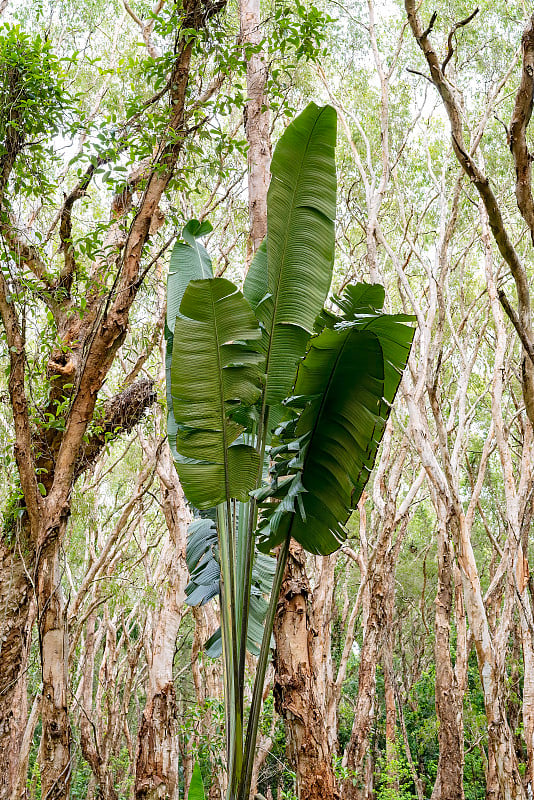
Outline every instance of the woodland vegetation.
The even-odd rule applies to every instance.
[[[335,255],[329,309],[350,283],[383,284],[388,314],[415,316],[415,336],[375,465],[339,549],[329,555],[309,554],[293,539],[282,578],[251,774],[251,793],[279,800],[483,800],[528,800],[534,791],[534,586],[529,567],[534,509],[534,337],[530,293],[534,229],[529,126],[534,94],[534,19],[523,2],[404,1],[145,0],[0,0],[0,393],[2,520],[0,539],[0,800],[149,800],[197,796],[200,772],[209,800],[235,796],[228,783],[223,664],[216,645],[220,625],[218,579],[195,583],[193,510],[185,500],[167,436],[166,347],[166,283],[192,251],[211,254],[214,274],[240,286],[267,232],[267,197],[272,152],[294,119],[312,101],[337,113]],[[258,659],[242,647],[243,720],[249,714]]]

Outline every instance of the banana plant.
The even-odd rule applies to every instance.
[[[188,550],[191,574],[189,603],[202,603],[219,594],[225,694],[229,800],[248,800],[266,668],[268,662],[276,607],[292,536],[310,553],[326,555],[336,550],[345,539],[347,520],[356,506],[370,474],[413,339],[412,316],[383,314],[384,290],[380,285],[359,284],[346,286],[342,296],[332,298],[337,311],[323,309],[332,279],[336,201],[336,114],[332,106],[319,107],[312,103],[287,127],[273,154],[268,202],[267,236],[250,266],[242,291],[228,279],[213,276],[210,258],[200,239],[212,229],[207,223],[189,222],[172,253],[168,286],[167,341],[168,435],[186,497],[199,514],[190,531]],[[258,654],[252,702],[246,719],[244,703],[246,647]],[[272,583],[269,602],[264,599]]]

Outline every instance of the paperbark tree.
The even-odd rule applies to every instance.
[[[147,698],[138,735],[138,749],[136,763],[135,797],[139,800],[155,800],[163,797],[175,800],[179,797],[179,771],[178,718],[173,673],[173,665],[177,635],[183,616],[187,609],[185,602],[185,588],[189,578],[185,558],[187,528],[191,518],[174,466],[172,457],[167,441],[162,441],[156,453],[154,447],[150,453],[151,461],[155,462],[161,489],[163,510],[169,534],[169,543],[160,562],[160,579],[166,586],[162,605],[153,616],[151,637],[147,637],[146,653],[148,666],[148,685]]]
[[[130,309],[141,284],[144,247],[161,220],[158,205],[170,181],[186,137],[186,95],[194,40],[179,36],[168,82],[169,102],[168,120],[151,165],[131,174],[125,192],[114,200],[111,212],[112,224],[103,246],[107,256],[92,263],[84,316],[77,315],[73,289],[79,266],[72,244],[72,217],[75,204],[83,197],[101,160],[91,164],[75,188],[67,196],[58,213],[59,235],[65,262],[58,277],[54,279],[34,247],[22,240],[8,212],[9,177],[25,144],[24,115],[19,111],[20,126],[8,128],[5,152],[0,158],[1,230],[14,272],[0,275],[0,309],[10,356],[9,391],[16,435],[15,454],[20,481],[24,513],[13,544],[1,541],[2,586],[7,594],[4,606],[16,611],[3,617],[1,663],[3,679],[1,697],[0,783],[2,797],[9,797],[9,764],[18,758],[15,748],[21,737],[10,732],[17,683],[23,667],[24,635],[31,597],[36,592],[43,679],[41,773],[43,797],[51,800],[68,796],[70,777],[70,728],[67,710],[66,653],[59,569],[59,548],[64,537],[70,510],[70,499],[74,481],[109,439],[105,432],[131,428],[155,397],[150,383],[143,380],[136,390],[145,389],[141,400],[130,406],[131,388],[114,399],[118,416],[104,417],[103,432],[87,439],[88,427],[93,419],[98,395],[127,332]],[[40,415],[56,417],[60,404],[68,402],[62,426],[32,425],[28,400],[27,355],[23,310],[16,301],[18,276],[28,271],[34,276],[54,318],[60,342],[49,354],[47,371],[51,392]],[[199,31],[225,4],[186,0],[181,21],[183,28]],[[142,181],[144,190],[129,227],[122,222]],[[16,104],[20,78],[14,71],[9,102]],[[114,270],[113,286],[102,296],[105,271]]]
[[[464,763],[463,706],[467,675],[467,648],[465,618],[461,593],[456,591],[454,553],[447,529],[445,508],[437,520],[438,528],[437,538],[438,558],[438,589],[435,604],[435,643],[436,683],[435,696],[436,712],[438,721],[439,756],[436,779],[432,794],[433,800],[462,800],[464,794],[463,767]],[[454,609],[457,633],[455,665],[451,653],[451,621]]]
[[[389,702],[389,742],[395,741],[395,715],[394,688],[392,670],[392,642],[385,641],[391,632],[395,600],[395,573],[398,557],[405,533],[411,505],[422,483],[422,473],[415,479],[405,497],[398,503],[402,474],[408,452],[407,441],[403,442],[397,454],[391,447],[391,428],[384,440],[384,448],[374,485],[378,510],[373,518],[379,528],[375,543],[366,559],[365,579],[368,596],[368,607],[363,629],[363,637],[358,674],[358,690],[351,736],[344,755],[344,762],[350,774],[343,786],[343,796],[347,798],[367,798],[369,789],[366,774],[366,764],[370,756],[369,752],[370,734],[373,720],[376,688],[376,673],[381,657],[385,658],[390,691]],[[362,549],[365,554],[368,546],[369,534],[366,515],[360,508],[360,538],[364,534]]]
[[[261,46],[263,38],[260,0],[240,0],[240,38],[244,48],[247,65],[247,89],[248,99],[244,108],[244,121],[248,147],[248,201],[250,230],[247,245],[247,265],[267,234],[267,192],[269,187],[271,154],[270,117],[267,98],[264,91],[268,75],[268,67],[265,55]]]
[[[483,162],[475,157],[477,142],[469,147],[464,140],[461,115],[461,98],[445,74],[445,69],[453,54],[452,33],[448,41],[448,53],[444,63],[440,63],[430,38],[436,15],[425,30],[414,4],[407,0],[406,7],[410,26],[430,69],[432,81],[440,93],[451,124],[453,150],[462,168],[475,185],[483,206],[481,213],[482,236],[485,250],[486,274],[493,318],[497,331],[496,357],[504,365],[506,335],[497,304],[497,297],[516,330],[524,350],[521,374],[521,381],[527,418],[523,428],[520,478],[516,480],[501,408],[503,389],[502,375],[496,371],[493,382],[492,413],[496,444],[502,465],[509,536],[503,556],[507,578],[504,587],[504,607],[495,649],[492,653],[490,632],[486,630],[482,599],[467,591],[466,578],[470,572],[469,585],[473,587],[475,565],[468,543],[463,533],[463,525],[458,506],[458,530],[469,566],[459,561],[463,573],[467,615],[473,614],[470,624],[474,636],[485,693],[489,740],[495,762],[495,769],[503,796],[524,796],[504,712],[499,706],[497,681],[502,681],[502,643],[509,630],[512,600],[515,595],[522,627],[531,631],[532,611],[528,594],[525,590],[527,570],[521,535],[522,520],[531,516],[530,497],[526,498],[524,481],[531,471],[532,381],[532,333],[530,299],[527,275],[524,264],[513,244],[498,201],[486,176]],[[531,171],[526,135],[532,109],[532,61],[534,52],[533,19],[526,26],[522,41],[523,69],[509,131],[509,142],[516,169],[516,196],[518,208],[531,233],[533,229]],[[502,290],[497,293],[493,276],[490,235],[497,246],[514,279],[518,300],[518,312],[515,311]],[[531,660],[528,645],[524,652],[525,664]],[[473,19],[472,15],[455,26],[465,25]],[[437,403],[433,404],[434,415],[437,419]],[[525,722],[530,727],[529,710]],[[531,706],[527,696],[527,710]]]
[[[325,556],[321,579],[315,591],[328,596],[329,604],[318,603],[311,588],[306,570],[306,558],[302,546],[292,543],[282,585],[275,621],[274,634],[276,645],[274,661],[275,672],[274,683],[275,708],[285,721],[289,759],[296,776],[297,794],[300,800],[314,800],[339,797],[333,767],[333,761],[336,733],[336,720],[328,717],[327,694],[332,681],[332,665],[329,629],[334,588],[333,559]]]

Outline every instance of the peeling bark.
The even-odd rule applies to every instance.
[[[240,37],[245,49],[247,68],[247,90],[248,98],[244,111],[244,119],[245,131],[248,144],[248,198],[250,231],[247,246],[247,265],[259,247],[267,232],[267,195],[270,179],[271,145],[270,134],[270,116],[264,91],[268,73],[268,68],[264,53],[258,49],[262,42],[261,15],[260,0],[240,0]],[[247,45],[256,50],[256,52],[247,52]]]
[[[138,735],[138,748],[136,762],[135,793],[136,800],[156,800],[163,798],[179,800],[179,760],[178,717],[173,675],[173,666],[177,634],[185,611],[185,588],[189,579],[185,556],[188,525],[191,517],[174,466],[168,443],[164,442],[159,453],[155,453],[162,494],[162,505],[169,533],[170,542],[161,564],[161,575],[167,586],[162,606],[154,615],[153,623],[154,631],[152,639],[145,646],[149,671],[147,698]]]
[[[438,519],[438,587],[435,605],[435,643],[434,647],[436,671],[435,686],[435,702],[437,718],[439,722],[438,733],[439,752],[436,779],[432,794],[432,800],[464,800],[463,777],[464,754],[463,749],[463,701],[465,689],[463,674],[460,680],[452,664],[451,651],[451,621],[454,599],[453,554],[446,527],[442,519]],[[459,635],[457,659],[457,665],[460,667],[462,646],[465,652],[465,645]],[[457,616],[463,612],[457,607]]]
[[[43,683],[41,707],[42,733],[39,753],[42,795],[47,800],[58,800],[68,796],[71,776],[71,759],[70,750],[72,738],[68,709],[68,646],[64,602],[61,583],[58,543],[56,539],[46,547],[38,562],[37,579],[38,627],[39,632]]]
[[[339,796],[332,765],[333,753],[332,738],[335,732],[328,729],[325,713],[325,695],[317,685],[316,679],[322,665],[316,662],[316,638],[323,634],[320,625],[326,622],[315,618],[311,602],[311,589],[306,572],[305,554],[301,546],[292,542],[281,590],[274,628],[276,646],[274,662],[275,666],[274,693],[276,710],[285,720],[287,735],[288,757],[297,777],[297,794],[300,800],[331,800]],[[327,658],[321,642],[317,642],[320,652]]]
[[[395,599],[395,573],[397,560],[408,520],[404,516],[410,504],[405,502],[406,510],[401,512],[400,517],[396,511],[396,498],[406,450],[402,449],[401,456],[396,459],[389,480],[388,502],[383,512],[382,525],[367,574],[368,611],[365,622],[358,675],[358,693],[351,736],[344,755],[344,763],[348,769],[350,776],[342,786],[344,800],[360,800],[366,797],[369,785],[370,737],[374,713],[376,682],[376,670],[386,641],[391,629]],[[394,728],[395,708],[394,693],[389,693],[389,745],[395,738]],[[386,652],[386,667],[391,671],[391,658]],[[390,674],[388,687],[393,691],[393,682]],[[397,538],[393,542],[393,536],[398,525]]]

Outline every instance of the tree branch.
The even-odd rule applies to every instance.
[[[120,435],[130,432],[140,421],[149,407],[155,403],[157,399],[153,379],[143,378],[133,383],[120,393],[116,395],[105,403],[102,418],[89,438],[82,446],[76,466],[74,475],[76,479],[92,465],[105,446]]]
[[[428,29],[423,32],[421,21],[414,0],[405,0],[405,6],[412,31],[424,55],[430,69],[431,79],[441,95],[450,122],[453,148],[459,162],[479,193],[487,211],[492,233],[503,258],[509,266],[517,286],[520,306],[530,308],[530,298],[526,272],[508,235],[497,200],[486,177],[471,156],[464,143],[460,108],[452,89],[442,71],[436,54],[428,38]]]
[[[9,298],[9,291],[4,277],[0,272],[0,314],[5,329],[10,361],[10,370],[8,386],[12,407],[16,439],[14,450],[25,503],[32,526],[37,527],[41,509],[41,497],[38,489],[34,457],[32,447],[28,405],[25,388],[25,342],[15,310],[13,300]]]
[[[185,135],[185,104],[193,42],[182,38],[178,45],[178,51],[171,78],[171,110],[166,144],[161,147],[160,154],[153,164],[139,208],[132,222],[122,254],[114,294],[99,323],[95,334],[88,346],[84,361],[80,368],[78,387],[56,461],[54,484],[47,498],[51,513],[56,514],[65,502],[75,473],[75,465],[87,426],[92,418],[97,396],[116,353],[126,336],[130,309],[137,293],[140,263],[144,246],[149,236],[151,220],[166,189],[183,146]],[[224,7],[225,1],[187,0],[184,4],[183,28],[199,30],[208,19]]]
[[[479,12],[478,6],[468,17],[463,20],[456,23],[450,31],[447,44],[448,52],[441,66],[442,73],[444,74],[446,67],[454,53],[454,49],[452,43],[453,38],[458,28],[468,25]]]
[[[525,335],[518,316],[515,310],[511,305],[503,289],[498,291],[498,297],[502,307],[516,331],[524,348],[526,353],[534,366],[534,345]]]
[[[509,144],[514,160],[516,172],[516,195],[518,207],[531,232],[531,240],[534,245],[534,203],[532,195],[531,178],[531,167],[532,157],[529,152],[526,137],[526,133],[531,117],[533,105],[534,79],[534,15],[528,22],[522,37],[522,45],[523,65],[520,84],[516,97],[513,113],[509,128]]]
[[[428,29],[423,31],[415,0],[405,0],[405,7],[412,32],[424,55],[430,70],[432,81],[440,93],[450,122],[453,149],[461,166],[477,190],[485,208],[493,237],[503,258],[509,267],[515,282],[518,299],[518,310],[517,319],[522,332],[521,341],[529,341],[529,350],[534,344],[534,338],[532,330],[530,292],[527,274],[508,234],[497,199],[483,170],[478,166],[473,157],[473,151],[468,149],[464,143],[462,117],[459,103],[439,64],[437,56],[428,38]],[[530,187],[530,165],[526,161],[528,157],[525,134],[532,108],[532,75],[534,71],[534,43],[533,20],[531,19],[523,37],[524,67],[522,80],[514,111],[515,127],[513,133],[514,149],[519,157],[519,163],[526,172],[518,173],[519,195],[523,209],[519,210],[532,221],[531,231],[534,232],[534,211]],[[527,408],[534,398],[534,375],[529,362],[525,362],[522,385]],[[528,88],[531,92],[529,101]]]

